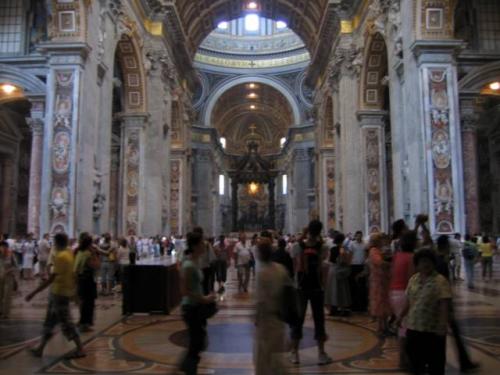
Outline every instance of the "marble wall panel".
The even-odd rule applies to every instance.
[[[52,174],[52,181],[50,193],[50,227],[52,232],[68,232],[69,228],[70,212],[70,204],[73,193],[70,188],[71,184],[71,160],[74,153],[73,146],[73,98],[75,82],[75,71],[70,69],[54,70],[55,84],[55,89],[53,115],[52,144],[51,164]]]

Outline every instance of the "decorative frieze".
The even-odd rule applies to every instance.
[[[430,68],[424,70],[425,77],[426,93],[425,99],[427,119],[427,141],[430,152],[430,159],[427,163],[431,166],[430,175],[432,200],[431,204],[433,208],[431,223],[433,223],[435,231],[439,233],[453,233],[459,229],[455,227],[456,203],[459,198],[455,190],[454,171],[456,160],[453,156],[452,130],[450,122],[451,108],[451,100],[449,95],[450,73],[447,68]]]
[[[75,154],[73,134],[73,123],[74,107],[78,104],[73,102],[76,76],[75,70],[71,69],[62,69],[58,70],[54,70],[55,88],[52,129],[52,153],[51,157],[52,181],[50,192],[50,227],[52,232],[69,232],[70,216],[69,210],[73,192],[70,189],[71,185],[72,165],[72,155]]]
[[[122,118],[122,139],[124,143],[123,162],[124,195],[122,198],[124,221],[123,228],[125,233],[129,235],[133,234],[138,235],[140,232],[139,224],[141,219],[140,213],[142,204],[141,199],[141,193],[143,176],[142,165],[142,133],[148,118],[146,114],[139,114],[135,115],[124,115]]]
[[[365,111],[357,113],[361,124],[364,149],[365,151],[364,156],[365,192],[366,232],[370,234],[385,231],[387,228],[387,186],[385,172],[385,133],[384,129],[387,113],[380,111]]]
[[[334,158],[328,158],[325,162],[326,188],[326,198],[327,220],[327,228],[336,228],[337,223],[336,220],[336,167],[336,162]]]

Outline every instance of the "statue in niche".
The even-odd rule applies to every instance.
[[[28,25],[30,26],[29,45],[29,49],[32,53],[35,49],[37,44],[48,39],[48,28],[50,9],[50,2],[43,0],[30,0],[30,6],[28,16]]]

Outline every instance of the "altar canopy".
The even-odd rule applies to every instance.
[[[243,230],[257,231],[265,229],[275,229],[275,181],[278,173],[274,168],[273,162],[262,157],[259,153],[259,144],[253,141],[248,143],[248,152],[246,156],[234,158],[233,167],[229,174],[232,186],[232,225],[234,231]]]

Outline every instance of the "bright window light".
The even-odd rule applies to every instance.
[[[259,30],[260,24],[260,20],[258,15],[256,14],[249,14],[245,16],[245,30],[247,31],[254,32]]]
[[[256,2],[252,1],[253,2],[249,2],[247,6],[248,9],[252,9],[253,10],[257,9],[258,6]]]
[[[218,29],[224,30],[228,29],[229,26],[228,22],[224,21],[222,22],[220,22],[217,26]]]
[[[280,139],[280,147],[283,148],[287,140],[285,137],[284,137]]]
[[[6,94],[9,95],[15,92],[17,89],[16,87],[10,84],[3,84],[1,87],[2,91]]]
[[[223,149],[227,148],[226,147],[226,138],[222,137],[220,138],[220,142],[221,144]]]
[[[283,195],[287,195],[288,187],[288,177],[285,173],[282,177],[282,193]]]
[[[219,195],[221,195],[221,196],[225,194],[225,176],[221,174],[220,176],[219,174]]]
[[[283,21],[277,21],[276,25],[277,29],[283,29],[287,28],[287,23]]]
[[[489,85],[490,89],[495,91],[500,89],[500,82],[494,82]]]

